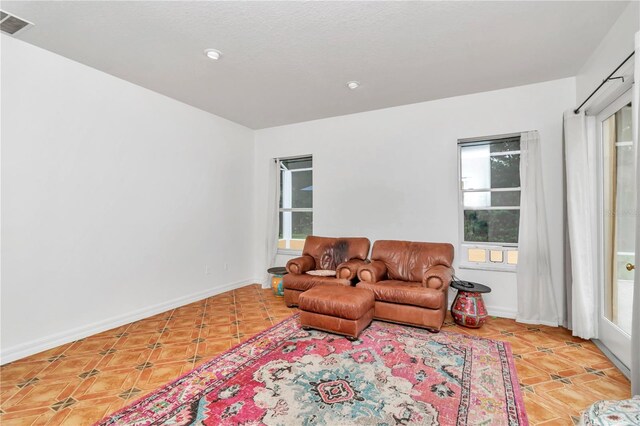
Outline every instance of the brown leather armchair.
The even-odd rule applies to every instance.
[[[422,327],[437,333],[442,326],[448,306],[448,290],[453,274],[452,263],[455,251],[451,244],[382,240],[374,243],[370,263],[361,266],[358,271],[359,282],[356,287],[368,289],[375,294],[375,307],[374,318],[382,320]]]
[[[302,256],[289,260],[286,266],[288,274],[283,277],[284,297],[287,306],[297,306],[299,295],[309,289],[322,284],[351,286],[357,279],[357,272],[359,267],[365,264],[370,247],[370,241],[366,238],[336,238],[313,236],[308,236],[305,241]],[[305,273],[313,270],[336,270],[336,277],[327,277],[310,275]]]

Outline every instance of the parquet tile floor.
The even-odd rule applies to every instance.
[[[249,285],[49,350],[0,367],[0,422],[3,426],[18,425],[89,425],[196,367],[209,359],[293,314],[296,310],[287,308],[282,299],[274,296],[271,290]],[[598,399],[622,399],[630,397],[630,383],[591,342],[576,338],[566,329],[524,325],[508,319],[492,318],[481,329],[473,330],[456,326],[448,316],[444,330],[511,342],[530,422],[534,425],[571,425],[575,423],[581,410]]]

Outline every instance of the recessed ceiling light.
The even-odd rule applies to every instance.
[[[219,60],[222,55],[223,54],[219,51],[215,49],[206,49],[204,52],[207,57],[213,60]]]
[[[352,90],[357,89],[360,85],[361,84],[357,81],[350,81],[346,83],[347,87]]]

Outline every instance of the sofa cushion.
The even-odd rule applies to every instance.
[[[358,320],[374,308],[374,295],[369,291],[357,288],[340,286],[334,287],[318,286],[300,295],[299,300],[299,308],[304,311],[352,320]]]
[[[442,265],[450,268],[453,260],[454,253],[454,249],[452,245],[447,243],[434,243],[386,240],[380,240],[375,242],[371,256],[372,261],[378,260],[383,262],[387,269],[387,278],[390,280],[396,280],[421,282],[428,269],[437,265]]]
[[[393,280],[385,280],[374,283],[364,282],[357,283],[357,287],[369,290],[373,292],[376,300],[392,303],[411,305],[432,309],[442,309],[445,303],[445,293],[442,291],[424,287],[421,282],[412,282]]]
[[[330,237],[308,236],[305,241],[303,252],[303,256],[307,255],[312,257],[315,261],[315,269],[325,269],[336,270],[337,266],[351,259],[366,259],[370,248],[370,241],[366,238],[356,237],[334,238]]]
[[[283,288],[301,291],[306,291],[318,285],[339,285],[350,286],[351,284],[349,280],[332,277],[314,276],[306,274],[288,274],[283,277]]]

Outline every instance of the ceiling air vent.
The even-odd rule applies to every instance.
[[[33,25],[32,23],[0,10],[0,31],[13,35]]]

